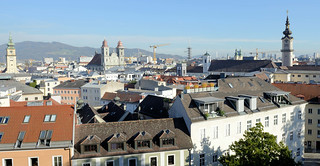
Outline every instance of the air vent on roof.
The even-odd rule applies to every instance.
[[[228,87],[233,88],[233,85],[230,83],[227,84],[230,86]]]
[[[254,85],[250,82],[247,83],[252,87]]]

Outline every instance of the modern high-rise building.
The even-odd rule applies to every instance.
[[[16,62],[16,52],[13,41],[12,40],[11,34],[9,37],[9,41],[7,45],[6,54],[6,66],[5,73],[18,73]]]
[[[290,25],[288,16],[287,15],[286,25],[285,23],[286,27],[285,31],[283,31],[284,37],[282,37],[282,50],[281,48],[282,56],[282,66],[292,66],[293,64],[293,37],[291,35],[292,33],[289,28]]]

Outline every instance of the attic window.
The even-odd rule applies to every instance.
[[[0,117],[0,124],[7,124],[10,118],[11,117]]]
[[[152,137],[150,134],[144,131],[140,132],[139,132],[135,138],[135,149],[150,148],[152,147],[151,143]]]
[[[97,152],[97,145],[85,145],[84,148],[84,152]]]
[[[170,130],[166,129],[168,130],[163,130],[163,132],[160,137],[160,147],[174,146],[175,144],[175,137],[174,139],[175,134]]]
[[[111,143],[111,150],[114,151],[120,150],[124,150],[124,143],[122,142],[118,143]]]
[[[18,138],[15,146],[18,148],[21,148],[22,142],[24,138],[25,134],[25,131],[20,131],[22,132],[19,132]]]
[[[227,84],[230,86],[228,87],[233,88],[233,85],[230,83]]]
[[[50,146],[51,139],[53,131],[51,130],[42,130],[40,133],[38,145],[41,145]]]
[[[137,141],[137,148],[150,148],[150,140],[145,140],[143,141]]]
[[[55,122],[56,120],[56,115],[45,115],[44,122]]]
[[[108,145],[108,151],[121,151],[126,150],[126,140],[127,142],[125,135],[121,133],[117,133],[119,134],[115,134],[110,138]]]
[[[4,134],[3,132],[0,132],[0,143],[2,139],[2,138]]]
[[[173,147],[174,143],[174,138],[170,138],[168,139],[162,139],[162,145],[164,146],[168,146],[172,145]]]

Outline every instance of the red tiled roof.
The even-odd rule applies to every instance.
[[[314,98],[318,98],[320,95],[320,85],[312,84],[301,84],[283,83],[273,83],[273,85],[280,89],[284,90],[285,91],[291,92],[291,94],[295,96],[300,97],[304,96],[304,100],[308,101],[314,99]]]
[[[28,106],[20,107],[22,106],[14,107],[0,107],[0,117],[9,116],[10,118],[7,124],[0,124],[0,131],[4,133],[0,144],[11,144],[16,142],[20,131],[24,131],[26,132],[25,136],[23,140],[24,143],[29,142],[38,142],[39,136],[41,130],[53,130],[51,141],[68,141],[72,140],[73,122],[73,115],[74,109],[69,105],[58,105],[54,106]],[[44,122],[45,115],[53,115],[54,113],[56,116],[56,122]],[[29,123],[23,123],[25,115],[31,115]]]

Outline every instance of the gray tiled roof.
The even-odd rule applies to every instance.
[[[216,72],[249,72],[260,71],[261,68],[277,68],[277,66],[270,60],[212,60],[209,69],[209,71]]]
[[[163,151],[172,150],[187,149],[192,147],[192,142],[188,131],[183,119],[181,118],[174,119],[170,118],[164,119],[140,120],[133,121],[129,121],[117,122],[85,124],[80,125],[76,126],[75,135],[75,150],[74,157],[75,159],[82,158],[109,156],[131,154]],[[82,154],[80,152],[80,143],[89,135],[95,135],[101,139],[100,149],[100,153]],[[126,146],[127,150],[113,152],[107,151],[107,144],[113,136],[119,134],[121,134],[126,140]],[[136,149],[133,148],[134,140],[137,136],[137,134],[144,131],[147,132],[153,139],[151,140],[152,144],[152,148]],[[163,130],[169,130],[174,133],[175,141],[175,146],[165,147],[159,147],[159,143],[158,141],[159,137],[163,132]]]
[[[24,84],[17,81],[11,80],[0,80],[0,85],[9,85],[15,87],[16,87],[17,92],[18,91],[22,91],[22,94],[42,94],[42,92],[41,91],[37,89]]]
[[[53,88],[56,89],[80,89],[81,87],[82,86],[88,82],[85,80],[69,80],[71,81],[67,81],[62,83],[55,87]]]
[[[276,92],[283,93],[283,91],[268,83],[258,78],[254,77],[239,77],[237,78],[233,78],[219,79],[218,81],[219,91],[215,92],[205,92],[186,94],[183,95],[182,103],[188,115],[193,122],[198,121],[205,120],[203,115],[196,105],[193,99],[203,98],[208,97],[213,97],[223,99],[230,96],[237,96],[241,94],[249,95],[254,96],[258,96],[257,101],[257,107],[259,111],[263,111],[278,108],[275,104],[267,100],[263,100],[266,102],[262,102],[259,97],[263,98],[263,93],[271,91]],[[227,100],[224,100],[222,108],[226,117],[240,115],[230,104]],[[293,105],[303,103],[306,102],[292,95],[289,95],[290,100]],[[245,106],[245,112],[249,114],[253,113],[249,108]]]

